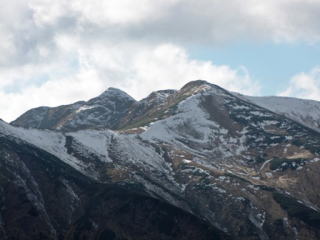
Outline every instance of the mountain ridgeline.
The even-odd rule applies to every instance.
[[[233,93],[213,84],[201,80],[188,83],[179,90],[162,90],[154,92],[141,101],[137,101],[121,90],[110,88],[99,96],[90,100],[53,108],[41,107],[28,111],[10,124],[0,121],[0,239],[32,240],[37,239],[63,240],[90,239],[96,240],[199,239],[207,240],[216,239],[255,240],[288,239],[311,240],[320,239],[320,194],[318,190],[320,178],[320,103],[315,101],[276,97],[251,97]]]

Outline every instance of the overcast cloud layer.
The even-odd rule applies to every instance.
[[[270,0],[266,1],[254,0],[139,0],[139,2],[130,0],[64,0],[18,0],[6,1],[2,0],[0,11],[0,118],[10,121],[29,108],[44,105],[52,106],[90,98],[100,93],[110,86],[121,88],[137,99],[144,97],[153,90],[168,88],[179,88],[189,80],[204,79],[233,91],[255,95],[260,94],[261,87],[258,82],[251,78],[248,70],[243,65],[236,69],[211,62],[189,58],[188,51],[184,46],[191,45],[218,46],[232,41],[245,40],[272,42],[318,44],[320,40],[320,0]],[[291,86],[280,94],[284,95],[320,99],[320,90],[319,67],[315,66],[309,73],[299,73],[291,78]],[[307,88],[303,85],[306,81],[310,84]]]

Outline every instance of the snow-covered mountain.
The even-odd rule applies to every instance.
[[[81,101],[73,104],[53,108],[47,107],[41,107],[29,110],[10,124],[27,128],[50,129],[54,130],[71,131],[91,128],[100,129],[104,128],[111,129],[120,129],[130,122],[134,119],[144,119],[147,111],[154,111],[159,107],[166,104],[167,100],[172,98],[179,93],[175,90],[162,90],[152,93],[147,97],[141,101],[137,101],[121,90],[113,88],[109,89],[97,97],[85,102]],[[267,97],[262,97],[248,96],[237,93],[232,93],[242,99],[253,103],[274,112],[285,116],[315,130],[320,131],[320,102],[318,101],[294,98],[273,96]]]
[[[11,125],[0,121],[0,194],[0,238],[7,239],[211,239],[320,239],[320,194],[317,190],[320,177],[320,133],[300,123],[261,106],[257,103],[204,81],[195,81],[187,84],[182,89],[155,92],[138,102],[121,93],[121,97],[128,100],[127,105],[118,105],[115,101],[108,117],[102,114],[98,122],[85,118],[92,115],[85,108],[82,120],[88,125],[78,123],[77,111],[82,107],[92,105],[82,102],[73,104],[72,113],[64,124],[56,125],[62,122],[56,114],[56,109],[47,109],[52,114],[39,115],[32,109]],[[97,98],[101,107],[110,105],[110,92]],[[43,124],[37,129],[32,128],[35,122]],[[117,119],[115,124],[108,119]],[[70,105],[61,108],[71,109]]]
[[[239,94],[238,96],[242,97],[260,106],[270,110],[274,112],[285,116],[305,125],[318,131],[320,131],[320,102],[318,101],[302,99],[286,97],[279,97],[275,96],[265,97],[259,97],[245,96]]]

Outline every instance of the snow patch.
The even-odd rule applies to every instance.
[[[76,110],[76,114],[77,113],[87,110],[92,109],[98,106],[93,105],[91,106],[87,105],[84,105],[82,106]]]

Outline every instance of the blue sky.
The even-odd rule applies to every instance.
[[[211,61],[217,64],[225,64],[235,68],[241,66],[245,66],[249,71],[253,79],[256,79],[261,85],[261,95],[276,95],[285,90],[288,86],[292,77],[298,72],[309,72],[311,69],[320,64],[320,44],[292,43],[287,44],[273,43],[239,42],[234,42],[224,45],[211,47],[189,46],[191,58],[194,58]]]
[[[28,109],[40,106],[55,106],[95,97],[109,87],[115,87],[124,90],[137,99],[141,99],[156,90],[181,87],[189,81],[197,79],[203,79],[230,90],[250,95],[279,95],[320,100],[320,0],[270,0],[266,1],[250,0],[139,0],[139,4],[131,0],[54,0],[13,0],[2,3],[0,10],[0,118],[10,122]]]

